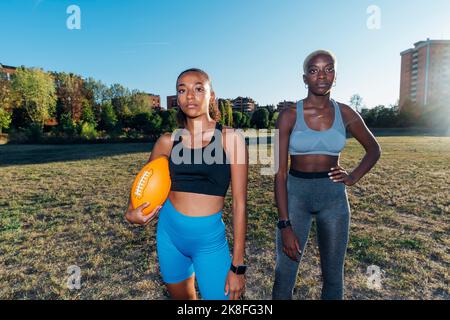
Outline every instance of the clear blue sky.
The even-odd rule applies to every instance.
[[[159,94],[164,107],[167,95],[175,94],[175,80],[180,71],[190,67],[200,67],[210,74],[217,97],[234,98],[240,95],[253,97],[260,105],[275,104],[283,99],[294,100],[304,97],[306,92],[301,79],[301,65],[305,56],[314,49],[325,48],[334,51],[338,58],[338,82],[333,94],[336,100],[347,103],[352,94],[359,93],[368,107],[396,103],[399,93],[400,65],[400,52],[413,46],[415,42],[427,39],[450,39],[450,0],[413,0],[407,1],[385,0],[176,0],[1,0],[0,5],[0,32],[1,38],[0,63],[15,66],[21,65],[41,67],[45,70],[73,72],[86,77],[91,76],[108,84],[119,83],[131,88]],[[81,8],[81,30],[70,30],[66,27],[67,7],[74,4]],[[370,30],[365,23],[370,16],[366,11],[371,4],[381,9],[381,30]]]

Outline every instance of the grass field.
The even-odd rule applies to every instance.
[[[134,176],[149,157],[151,144],[70,145],[66,146],[6,145],[0,147],[0,299],[167,299],[167,294],[159,274],[156,251],[155,226],[139,227],[129,225],[123,217],[129,191]],[[345,299],[450,299],[449,281],[450,243],[450,137],[380,137],[383,156],[376,167],[358,185],[348,189],[352,213],[351,232],[345,267]],[[248,266],[246,299],[270,299],[275,257],[274,241],[276,214],[273,197],[273,177],[259,175],[259,165],[251,165],[250,170],[248,207],[248,231],[246,255]],[[312,232],[300,269],[295,294],[295,299],[318,299],[320,295],[320,266],[315,232]],[[351,138],[342,156],[341,164],[348,169],[354,167],[363,155],[363,149]],[[81,267],[81,290],[67,289],[67,268],[72,265]],[[367,284],[367,268],[372,264],[382,269],[381,289],[371,289]],[[228,193],[223,218],[228,226],[228,239],[232,240],[230,197]]]

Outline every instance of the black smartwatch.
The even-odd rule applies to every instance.
[[[241,265],[235,266],[232,264],[231,263],[230,269],[232,272],[238,275],[240,275],[245,274],[247,266],[245,265]]]
[[[280,220],[279,222],[278,220],[277,226],[279,229],[283,229],[289,226],[291,226],[291,224],[290,220]]]

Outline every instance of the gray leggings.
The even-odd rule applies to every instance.
[[[344,263],[348,240],[350,213],[346,189],[344,183],[334,183],[328,177],[308,179],[296,177],[289,173],[287,182],[288,196],[288,210],[293,229],[299,240],[302,253],[300,260],[305,248],[312,222],[312,218],[316,217],[317,233],[321,264],[323,283],[321,299],[343,299]],[[277,229],[276,241],[277,253],[275,273],[275,280],[272,295],[273,299],[291,299],[296,281],[299,263],[292,260],[284,253],[281,236],[281,231]]]

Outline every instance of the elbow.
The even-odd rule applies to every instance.
[[[366,152],[367,156],[374,160],[376,162],[380,159],[382,152],[381,146],[377,143],[373,144],[373,145],[366,149]]]
[[[377,161],[381,158],[382,150],[380,145],[378,143],[377,145],[374,152],[375,157]]]
[[[285,170],[279,169],[277,173],[275,175],[275,179],[276,183],[277,181],[279,182],[283,182],[287,180],[287,170]]]

